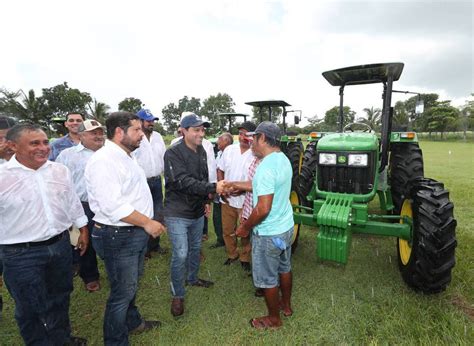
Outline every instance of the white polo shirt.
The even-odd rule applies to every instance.
[[[71,172],[76,192],[82,202],[88,202],[88,198],[87,193],[84,175],[85,167],[88,161],[94,153],[94,151],[84,147],[81,142],[77,145],[69,148],[67,148],[60,152],[60,153],[56,159],[55,162],[61,163],[68,167]]]
[[[248,181],[248,170],[254,156],[250,148],[241,154],[240,143],[237,143],[227,146],[224,150],[218,164],[218,169],[224,172],[224,180],[229,181]],[[244,200],[244,194],[239,196],[231,196],[227,198],[229,205],[235,208],[242,208]]]
[[[0,166],[0,244],[12,244],[28,242],[37,242],[47,240],[65,231],[73,224],[79,228],[87,225],[87,218],[84,213],[83,209],[74,187],[70,171],[64,165],[48,161],[35,171],[19,163],[14,155],[8,162]]]
[[[153,215],[153,205],[152,196],[143,170],[138,164],[135,159],[130,156],[119,146],[111,141],[106,141],[106,145],[94,153],[86,165],[85,172],[85,177],[90,209],[95,213],[94,220],[103,224],[115,226],[129,226],[131,225],[120,220],[130,215],[135,210],[151,218]]]
[[[140,147],[132,152],[132,157],[135,157],[138,163],[143,169],[145,172],[146,178],[150,178],[159,176],[163,174],[164,164],[164,155],[166,148],[164,141],[161,135],[157,132],[153,131],[150,137],[150,141],[145,135],[140,143]]]

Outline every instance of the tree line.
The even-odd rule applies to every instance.
[[[69,86],[67,82],[48,88],[43,88],[40,96],[36,95],[34,90],[29,90],[26,94],[23,90],[15,91],[10,91],[4,88],[0,89],[0,114],[12,116],[21,121],[31,121],[61,133],[64,116],[70,112],[80,112],[86,116],[104,122],[111,109],[109,105],[99,101],[88,93]],[[431,93],[412,97],[404,101],[397,101],[393,108],[392,130],[413,130],[419,132],[427,132],[470,131],[474,130],[474,94],[459,108],[452,106],[449,100],[439,100],[439,94]],[[227,118],[218,116],[219,113],[233,113],[235,104],[231,96],[226,93],[220,93],[208,97],[201,102],[200,98],[184,96],[176,103],[172,102],[167,105],[159,112],[152,110],[160,119],[156,124],[157,130],[163,133],[173,134],[178,126],[182,112],[187,111],[194,112],[209,119],[211,126],[208,133],[213,134],[228,128]],[[301,127],[290,125],[287,130],[297,133],[308,133],[314,131],[330,132],[337,130],[339,107],[335,106],[325,112],[324,117],[320,118],[316,115],[308,118],[308,125]],[[380,130],[382,109],[371,107],[364,108],[364,117],[359,117],[348,105],[343,108],[344,125],[355,122],[365,123],[375,130]],[[143,102],[137,97],[127,97],[117,105],[118,110],[136,112],[144,106]],[[280,108],[274,108],[272,112],[274,121],[282,123],[282,113]],[[420,114],[415,114],[415,104],[420,99],[424,100],[424,112]],[[249,118],[257,122],[261,117],[257,108],[253,107]],[[268,110],[263,109],[263,119],[268,119]],[[235,118],[232,123],[241,122],[242,118]],[[285,121],[292,123],[292,116]]]

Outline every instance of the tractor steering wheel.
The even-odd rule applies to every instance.
[[[365,127],[366,128],[361,131],[364,132],[373,132],[372,128],[368,125],[364,123],[350,123],[343,127],[343,132],[348,132],[349,129],[351,133],[356,131],[351,127],[354,125],[361,125]]]

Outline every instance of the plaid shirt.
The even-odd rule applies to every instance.
[[[253,209],[253,193],[251,192],[246,192],[242,209],[242,213],[241,217],[244,219],[248,219]],[[257,168],[261,161],[259,158],[255,157],[254,158],[249,167],[248,176],[250,182],[253,178],[255,174]]]

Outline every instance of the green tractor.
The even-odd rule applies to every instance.
[[[294,215],[295,223],[318,227],[317,244],[317,253],[320,259],[345,264],[348,260],[352,234],[356,233],[396,237],[399,269],[406,284],[413,289],[425,293],[436,293],[445,290],[451,279],[451,271],[455,264],[455,249],[457,244],[455,236],[456,221],[453,215],[453,205],[449,199],[449,194],[442,183],[424,177],[422,153],[415,132],[391,132],[393,110],[391,104],[393,83],[399,79],[403,69],[403,63],[385,63],[349,67],[325,72],[322,74],[330,84],[339,87],[340,100],[338,133],[327,134],[318,140],[312,158],[315,164],[311,189],[307,195],[305,205],[296,206]],[[379,83],[383,86],[382,127],[380,137],[367,125],[360,131],[355,128],[361,125],[349,124],[343,127],[343,96],[345,86]],[[378,196],[381,212],[373,213],[369,212],[369,203]]]
[[[301,195],[299,192],[299,180],[303,157],[304,147],[301,138],[295,133],[287,132],[286,119],[289,112],[302,112],[300,111],[289,111],[285,108],[292,106],[283,100],[266,100],[264,101],[258,101],[246,102],[245,104],[258,108],[259,119],[259,123],[266,120],[273,122],[273,109],[279,107],[282,111],[282,120],[283,134],[281,138],[281,150],[288,158],[292,166],[293,173],[292,180],[292,190],[290,196],[290,201],[293,206],[298,206],[301,202]],[[296,251],[299,235],[300,224],[296,224],[295,227],[292,242],[292,250]],[[301,114],[293,116],[295,125],[299,124]],[[267,110],[268,119],[265,119],[264,110]]]

